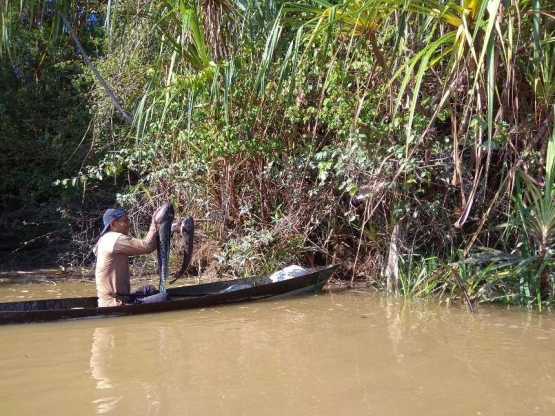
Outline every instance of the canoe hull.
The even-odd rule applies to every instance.
[[[328,266],[309,269],[306,275],[274,283],[266,276],[211,283],[193,286],[185,286],[166,290],[173,300],[166,302],[97,308],[97,297],[56,299],[16,302],[0,303],[0,324],[15,324],[37,322],[47,322],[80,319],[111,317],[182,310],[209,307],[221,305],[276,297],[289,296],[316,292],[322,289],[335,270],[337,266]],[[249,284],[254,286],[239,290],[221,293],[225,289],[239,283]]]

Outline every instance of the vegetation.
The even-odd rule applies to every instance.
[[[438,295],[445,301],[467,293],[473,301],[501,301],[541,307],[554,304],[553,238],[555,227],[554,173],[555,145],[555,17],[547,1],[489,0],[352,0],[334,1],[168,0],[119,3],[27,0],[23,2],[4,1],[0,9],[2,88],[0,103],[3,165],[1,204],[4,235],[20,233],[13,224],[40,223],[45,230],[30,229],[27,239],[60,229],[60,219],[71,225],[73,264],[89,261],[102,210],[115,202],[124,206],[141,222],[155,206],[172,199],[179,213],[196,217],[202,231],[194,263],[203,270],[238,275],[266,272],[293,262],[305,265],[340,262],[343,278],[395,289],[405,295]]]

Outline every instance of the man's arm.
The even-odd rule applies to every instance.
[[[114,246],[113,252],[117,254],[137,255],[142,254],[149,254],[156,250],[157,244],[156,245],[157,228],[156,224],[153,222],[146,237],[142,240],[123,235],[118,238]]]

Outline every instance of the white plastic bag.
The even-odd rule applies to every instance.
[[[273,283],[304,275],[308,273],[305,269],[297,265],[292,265],[284,268],[274,273],[269,277]]]

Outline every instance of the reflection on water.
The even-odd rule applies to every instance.
[[[90,361],[90,373],[97,391],[92,402],[96,413],[106,413],[121,414],[120,402],[125,410],[131,404],[142,409],[143,414],[154,415],[160,414],[160,396],[156,380],[151,379],[156,376],[156,370],[144,369],[134,360],[140,359],[131,350],[131,354],[127,353],[132,345],[140,345],[142,341],[149,339],[157,340],[158,348],[153,357],[149,357],[142,361],[147,361],[151,364],[159,363],[165,356],[165,328],[160,328],[146,338],[140,331],[134,331],[127,333],[119,333],[118,329],[111,326],[102,326],[94,329],[93,334]],[[127,372],[135,373],[133,377],[121,377]]]
[[[0,375],[0,415],[48,414],[85,416],[97,414],[128,415],[348,415],[459,415],[555,414],[555,322],[552,315],[480,306],[476,315],[470,316],[464,307],[439,308],[434,302],[404,301],[390,297],[364,293],[343,292],[216,308],[136,317],[0,327]]]
[[[396,359],[400,364],[402,361],[403,355],[399,353],[398,348],[403,338],[401,329],[400,324],[400,314],[397,302],[395,302],[393,298],[387,298],[384,300],[385,304],[385,310],[387,322],[388,333],[388,337],[391,341],[394,354]]]
[[[115,338],[112,328],[105,328],[99,327],[94,330],[91,352],[90,365],[92,378],[96,381],[96,389],[101,390],[110,389],[114,388],[109,379],[109,373],[113,358],[114,358]],[[96,413],[106,413],[117,409],[117,404],[124,396],[118,396],[108,395],[108,396],[93,400],[92,403],[95,405]]]
[[[111,328],[105,328],[99,327],[94,330],[90,364],[92,377],[97,380],[96,387],[98,389],[109,389],[113,388],[108,377],[107,371],[110,366],[110,362],[113,358],[113,350],[115,346],[115,340],[113,332]]]

